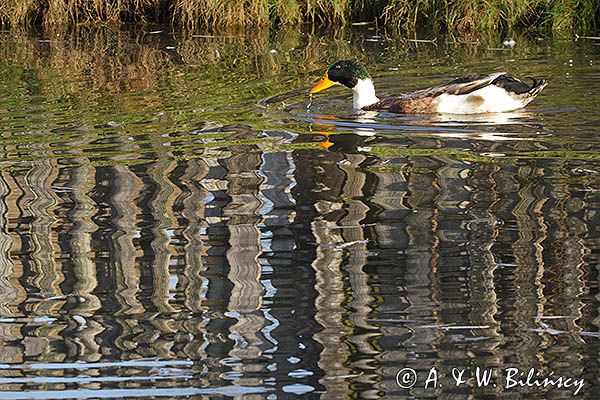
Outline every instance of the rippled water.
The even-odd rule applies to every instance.
[[[514,48],[502,46],[502,38],[460,40],[439,36],[433,44],[385,36],[367,28],[337,34],[309,35],[291,31],[217,35],[136,29],[119,31],[101,28],[59,33],[0,32],[0,399],[189,397],[290,398],[295,396],[333,398],[572,398],[574,387],[504,387],[506,367],[586,381],[578,396],[592,398],[599,389],[600,295],[598,288],[600,243],[600,41],[518,37]],[[506,70],[520,77],[546,77],[551,83],[526,111],[484,116],[353,114],[346,90],[334,89],[315,95],[310,106],[306,92],[332,60],[355,57],[369,66],[381,96],[438,84],[465,73]],[[474,375],[477,367],[494,370],[494,382],[479,386],[474,378],[456,387],[452,369],[465,370],[464,378]],[[419,382],[409,390],[399,387],[396,376],[402,368],[414,368]],[[424,386],[434,366],[440,375],[436,387]]]

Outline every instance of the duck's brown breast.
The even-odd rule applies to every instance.
[[[431,97],[427,96],[420,97],[418,96],[403,96],[395,98],[385,99],[362,109],[366,111],[387,111],[393,113],[431,113],[437,111],[436,96]]]

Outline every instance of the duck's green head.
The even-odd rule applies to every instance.
[[[311,94],[319,92],[332,86],[335,84],[341,84],[351,89],[353,89],[361,79],[371,79],[371,77],[364,66],[357,61],[349,60],[340,60],[332,64],[326,73],[321,79],[310,91]]]

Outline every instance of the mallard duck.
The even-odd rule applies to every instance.
[[[391,98],[381,100],[376,96],[374,86],[370,75],[362,64],[351,60],[340,60],[331,65],[329,69],[316,85],[310,90],[310,94],[314,94],[337,84],[343,85],[353,90],[353,105],[355,109],[370,111],[385,111],[395,113],[438,113],[461,114],[494,113],[510,111],[525,107],[548,85],[545,79],[538,80],[531,78],[533,82],[531,86],[503,72],[488,74],[473,74],[460,77],[444,85],[429,88]]]

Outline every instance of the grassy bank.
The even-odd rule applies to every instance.
[[[454,33],[477,32],[489,30],[544,29],[559,34],[590,33],[600,28],[600,2],[595,0],[492,0],[485,2],[476,0],[243,0],[4,0],[0,4],[0,21],[6,26],[57,25],[91,23],[147,22],[168,23],[195,28],[220,27],[312,24],[316,26],[327,25],[342,25],[355,22],[375,21],[379,24],[410,31],[420,28],[435,28]]]

